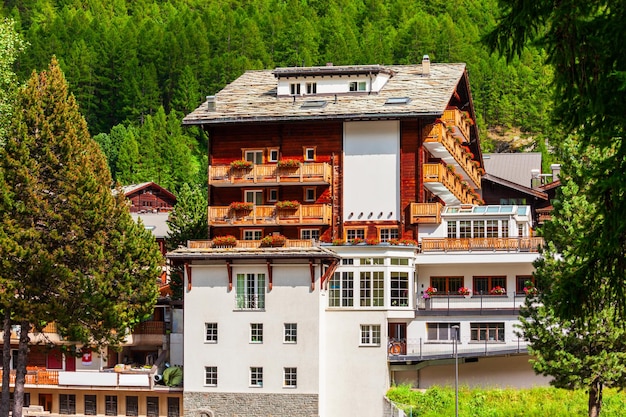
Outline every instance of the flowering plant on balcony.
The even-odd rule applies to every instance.
[[[374,238],[369,238],[365,240],[365,243],[368,245],[377,245],[379,244],[379,240]]]
[[[331,242],[333,246],[340,246],[344,244],[344,241],[341,239],[335,238],[337,239],[332,239],[332,242]]]
[[[357,245],[361,243],[363,243],[366,241],[362,238],[357,237],[355,238],[350,240],[350,244],[355,245]]]
[[[232,247],[236,246],[237,242],[237,240],[234,236],[230,235],[226,235],[224,236],[217,236],[212,239],[213,246],[216,247]]]
[[[283,159],[277,162],[277,166],[283,168],[294,168],[298,167],[302,164],[299,160],[291,159]]]
[[[265,237],[261,239],[261,247],[275,247],[284,246],[284,245],[286,241],[286,237],[282,235],[278,234],[273,234]]]
[[[526,295],[529,296],[535,296],[538,294],[538,290],[537,289],[532,282],[533,281],[525,281],[523,290]]]
[[[274,206],[278,209],[296,209],[300,206],[299,202],[295,200],[289,201],[290,200],[287,200],[283,201],[278,201]]]
[[[229,206],[230,209],[234,211],[252,210],[253,206],[253,204],[249,202],[232,202]]]
[[[438,290],[434,287],[429,287],[425,290],[425,294],[429,295],[427,296],[432,296],[436,294]]]
[[[238,169],[244,169],[252,167],[253,163],[251,161],[243,160],[235,160],[230,163],[231,168]]]
[[[505,295],[506,293],[506,289],[500,286],[496,286],[491,289],[490,292],[491,295]]]
[[[462,287],[460,288],[459,288],[458,292],[460,295],[464,295],[464,296],[472,294],[471,293],[471,289],[470,289],[466,287]]]

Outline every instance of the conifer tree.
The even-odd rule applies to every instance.
[[[0,150],[0,171],[4,177],[9,198],[0,212],[0,234],[3,243],[0,248],[3,290],[0,300],[3,316],[20,328],[13,417],[21,417],[28,348],[28,334],[31,329],[41,331],[48,322],[55,321],[59,334],[81,346],[87,345],[97,350],[121,343],[128,329],[150,313],[157,296],[156,281],[159,275],[162,257],[150,232],[132,220],[121,192],[114,196],[110,189],[111,179],[105,159],[97,144],[89,135],[86,124],[55,58],[46,71],[33,74],[18,96],[13,124],[5,147]]]
[[[167,238],[167,245],[169,249],[174,249],[181,245],[186,245],[186,242],[191,239],[206,239],[208,232],[208,206],[206,190],[198,187],[192,188],[188,184],[184,184],[178,194],[176,204],[167,221],[170,231]]]

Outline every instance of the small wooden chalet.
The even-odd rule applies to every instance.
[[[339,240],[370,239],[381,241],[402,238],[415,238],[419,225],[440,222],[441,206],[452,204],[482,204],[480,190],[483,165],[465,64],[431,64],[426,55],[419,65],[378,65],[278,68],[274,70],[248,71],[184,118],[183,125],[200,125],[209,135],[209,224],[211,236],[234,235],[237,239],[258,240],[270,234],[281,234],[291,239]]]
[[[121,188],[127,199],[131,202],[130,209],[131,213],[163,212],[167,212],[171,211],[176,203],[176,199],[175,195],[159,185],[153,182],[144,182],[144,183],[128,185]]]

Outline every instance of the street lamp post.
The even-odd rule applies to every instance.
[[[459,397],[458,390],[458,345],[459,325],[455,325],[451,327],[455,330],[454,335],[454,340],[453,349],[455,361],[455,417],[458,417],[458,412],[459,408],[458,401]]]

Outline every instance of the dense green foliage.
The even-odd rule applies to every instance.
[[[586,393],[582,390],[566,390],[554,388],[512,389],[490,389],[459,387],[459,417],[546,417],[567,417],[585,415],[587,410]],[[398,386],[390,389],[387,394],[388,398],[404,410],[407,416],[435,417],[455,415],[455,394],[454,387],[433,387],[425,391],[412,390],[409,386]],[[626,394],[615,390],[607,390],[604,399],[603,416],[608,417],[621,417],[626,406]]]
[[[107,153],[114,178],[124,183],[140,181],[171,182],[175,190],[182,182],[196,181],[195,172],[203,173],[204,138],[197,132],[189,130],[172,140],[175,144],[162,144],[163,118],[174,112],[178,119],[199,105],[206,95],[213,94],[247,70],[301,65],[387,64],[419,63],[425,53],[435,62],[467,62],[479,125],[485,134],[490,127],[516,127],[541,139],[549,139],[547,111],[551,106],[551,72],[543,63],[544,55],[539,49],[529,48],[509,67],[503,59],[489,53],[480,40],[495,24],[496,0],[327,0],[231,0],[217,1],[195,0],[106,0],[5,0],[3,11],[15,19],[22,34],[31,45],[19,61],[18,70],[23,78],[33,69],[46,66],[52,54],[56,55],[94,135],[109,133],[113,154]],[[168,157],[162,146],[179,150],[186,146],[195,161],[191,172],[169,173],[156,171],[150,165]],[[114,159],[121,154],[137,155],[132,140],[126,138],[120,154],[120,133],[110,130],[122,123],[137,141],[140,168],[129,166],[130,162]],[[149,119],[153,118],[151,131],[143,135],[138,131]],[[142,146],[155,140],[158,146]],[[180,163],[187,163],[183,154]]]
[[[197,239],[207,239],[208,228],[207,190],[198,187],[194,188],[184,183],[177,197],[177,202],[167,221],[169,229],[168,235],[166,241],[169,250],[177,249],[179,245],[186,246],[188,240]]]
[[[127,330],[151,313],[157,296],[156,280],[159,276],[162,257],[152,234],[141,225],[133,221],[122,193],[114,196],[110,189],[111,179],[105,158],[98,145],[90,136],[85,122],[57,62],[54,58],[47,71],[34,72],[24,87],[18,91],[11,123],[5,145],[0,148],[0,188],[6,193],[0,203],[0,310],[4,319],[4,327],[18,325],[20,330],[13,416],[20,417],[28,351],[30,330],[41,331],[48,321],[54,320],[59,334],[67,339],[97,349],[109,345],[118,345],[125,337]],[[11,356],[6,351],[11,339],[4,338],[4,358]],[[10,387],[3,383],[3,398]],[[9,414],[6,405],[1,411],[3,417]]]

